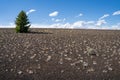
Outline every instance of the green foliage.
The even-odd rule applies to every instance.
[[[16,27],[15,29],[18,34],[20,31],[20,26],[16,26]]]
[[[21,11],[17,17],[15,22],[16,26],[16,32],[21,33],[27,33],[29,29],[30,25],[30,23],[26,14],[24,11]]]

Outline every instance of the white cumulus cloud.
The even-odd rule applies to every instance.
[[[76,21],[78,22],[74,22],[72,26],[75,27],[82,27],[87,23],[84,21]]]
[[[120,10],[115,12],[114,11],[113,15],[120,15]]]
[[[60,13],[57,11],[55,11],[49,14],[50,17],[54,17],[58,15]]]
[[[103,15],[103,16],[99,18],[99,20],[103,19],[110,16],[108,15],[110,14],[107,14]]]
[[[74,28],[80,28],[87,29],[90,28],[88,29],[92,28],[91,29],[95,28],[95,21],[77,21],[72,24],[70,25]]]
[[[103,26],[101,25],[108,23],[104,20],[98,20],[96,24],[98,26]]]
[[[26,13],[27,15],[31,13],[37,11],[35,9],[31,9],[27,12]]]
[[[63,20],[59,19],[56,19],[55,22],[61,22]]]
[[[58,19],[52,18],[51,20],[55,22],[63,22],[67,19],[66,18],[62,19]]]
[[[80,17],[84,15],[81,13],[75,17]]]

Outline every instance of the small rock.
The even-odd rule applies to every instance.
[[[67,57],[67,54],[64,54],[65,57]]]
[[[106,73],[107,73],[107,70],[104,70],[101,72]]]
[[[78,54],[79,57],[82,57],[80,56],[82,55]]]
[[[61,70],[61,73],[65,72],[63,71],[65,70]]]
[[[87,47],[87,51],[88,55],[94,56],[98,56],[98,54],[97,54],[95,49],[91,48],[88,46]]]
[[[9,58],[8,61],[11,62],[12,62],[12,59]]]
[[[90,68],[86,71],[89,72],[93,72],[96,71],[92,68]]]
[[[83,66],[86,67],[88,66],[88,63],[87,62],[83,62]]]
[[[72,63],[69,65],[74,66],[75,66],[75,63]]]
[[[27,70],[27,71],[29,74],[33,74],[33,71],[31,70]]]
[[[8,70],[9,69],[4,70],[7,72]]]
[[[80,51],[76,50],[77,53]]]
[[[23,58],[21,57],[23,56],[18,56],[19,59]]]
[[[61,64],[63,64],[63,59],[61,58],[59,62]]]
[[[67,53],[68,52],[65,48],[65,53]]]
[[[80,70],[80,68],[76,68],[79,70]]]
[[[37,59],[34,61],[38,62],[40,60]]]
[[[80,60],[81,63],[83,63],[83,60]]]
[[[36,57],[36,54],[34,54],[34,55],[29,58],[32,59]]]
[[[79,63],[83,61],[84,60],[79,60],[75,62],[70,64],[72,66],[74,66]]]
[[[93,64],[96,65],[98,63],[95,61],[93,61]]]
[[[18,71],[19,76],[21,73],[22,75],[22,71]]]
[[[110,67],[108,67],[108,70],[110,71],[114,70]]]
[[[83,59],[83,57],[80,57],[80,59]]]
[[[10,69],[11,72],[15,70],[14,69]]]
[[[46,59],[47,62],[51,60],[51,56],[48,56],[47,61]]]
[[[120,64],[120,61],[117,62]]]
[[[26,51],[22,52],[26,54],[27,52]]]
[[[72,52],[69,53],[72,54]]]
[[[73,59],[71,58],[64,58],[69,61]]]

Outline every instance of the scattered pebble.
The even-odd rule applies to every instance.
[[[19,56],[17,57],[20,59],[23,57]]]
[[[67,54],[64,54],[65,57],[67,57]]]
[[[107,73],[107,70],[104,70],[101,72],[106,73]]]
[[[79,57],[82,57],[80,56],[82,55],[78,54]]]
[[[37,59],[34,61],[38,62],[40,60]]]
[[[65,72],[63,71],[65,70],[61,70],[61,73]]]
[[[9,70],[11,71],[11,72],[15,70],[13,68]]]
[[[64,58],[69,61],[73,59],[71,58]]]
[[[51,60],[51,56],[48,56],[46,60],[47,62]]]
[[[95,49],[91,48],[92,47],[87,46],[87,54],[93,56],[97,56],[96,51],[95,53]]]
[[[60,69],[65,69],[60,71],[62,73],[70,69],[71,71],[74,70],[75,70],[75,74],[77,72],[93,72],[95,71],[101,74],[101,73],[105,73],[110,72],[110,71],[114,73],[118,71],[120,64],[120,50],[119,46],[120,42],[120,37],[118,34],[118,39],[117,41],[117,37],[111,36],[112,33],[105,35],[100,33],[100,37],[99,34],[99,30],[97,34],[91,31],[89,32],[93,34],[92,35],[87,32],[86,30],[85,34],[87,34],[85,36],[83,32],[79,37],[79,31],[77,35],[75,31],[75,34],[68,34],[67,30],[64,35],[62,32],[61,34],[56,36],[57,33],[53,33],[53,35],[43,35],[45,34],[37,35],[27,34],[23,35],[24,33],[19,35],[20,34],[16,34],[19,36],[15,36],[16,39],[15,40],[11,40],[9,36],[9,35],[13,36],[10,34],[4,34],[7,36],[2,36],[2,42],[0,46],[1,51],[0,56],[0,63],[1,71],[8,72],[15,72],[19,75],[25,73],[22,70],[28,68],[28,70],[25,70],[27,73],[31,74],[36,73],[36,70],[39,70],[41,72],[46,70],[49,69],[49,64],[44,64],[44,61],[48,61],[47,62],[51,61],[51,65],[55,65],[54,69],[50,72],[47,73],[51,74],[52,71],[52,75],[56,69],[56,71],[58,71],[57,70],[59,66],[60,65]],[[56,63],[57,61],[59,65],[56,67]],[[97,54],[101,55],[99,57],[95,57],[99,55]],[[115,69],[114,67],[117,65],[117,66]],[[97,71],[98,67],[100,69]],[[99,76],[99,75],[100,74],[96,75]],[[55,62],[53,61],[56,60]],[[59,64],[64,64],[62,65]],[[48,67],[43,67],[46,66]],[[21,69],[20,71],[19,68]],[[65,34],[65,38],[64,36]],[[1,39],[0,41],[1,43]],[[65,59],[65,63],[64,61]]]
[[[59,63],[62,64],[63,64],[63,59],[61,57]]]
[[[23,73],[22,71],[18,71],[18,73],[19,75]]]
[[[80,70],[80,67],[76,68],[79,70]]]
[[[95,61],[93,61],[93,64],[96,65],[98,63]]]
[[[95,70],[96,69],[90,68],[86,71],[89,72],[94,72]]]
[[[81,63],[83,63],[83,60],[80,60]]]
[[[6,73],[8,70],[9,69],[5,69]]]
[[[32,59],[36,57],[36,54],[34,54],[34,55],[29,58]]]
[[[120,64],[120,61],[117,62]]]
[[[83,66],[86,67],[88,66],[88,63],[87,62],[83,62]]]
[[[33,70],[28,70],[27,68],[27,72],[30,74],[33,74]]]
[[[110,71],[114,70],[110,67],[108,67],[108,70]]]
[[[74,66],[79,63],[83,61],[84,60],[79,60],[73,63],[71,63],[71,66]]]
[[[72,66],[75,66],[75,64],[73,63],[69,64]]]

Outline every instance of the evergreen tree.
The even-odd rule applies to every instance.
[[[27,33],[30,26],[31,26],[29,21],[28,17],[24,11],[21,11],[17,17],[15,22],[16,26],[16,32],[21,33]]]

